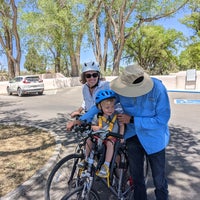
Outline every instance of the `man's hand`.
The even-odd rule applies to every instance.
[[[131,116],[130,116],[126,114],[119,114],[118,113],[117,118],[120,124],[121,123],[126,124],[130,123]]]

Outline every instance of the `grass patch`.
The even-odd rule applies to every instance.
[[[53,136],[49,133],[45,131],[32,127],[21,126],[17,125],[12,125],[8,126],[0,125],[0,197],[3,196],[18,186],[26,181],[32,176],[34,175],[37,170],[41,169],[48,160],[52,155],[55,149],[55,140]]]

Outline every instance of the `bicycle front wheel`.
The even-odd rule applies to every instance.
[[[100,200],[98,193],[95,190],[91,189],[88,196],[89,197],[82,197],[83,187],[82,185],[81,187],[79,187],[69,193],[64,196],[61,200]]]
[[[80,171],[78,167],[78,163],[84,158],[84,154],[72,154],[65,157],[58,162],[53,169],[48,177],[45,189],[45,200],[59,200],[68,192],[72,189],[76,188],[79,184],[79,179]]]

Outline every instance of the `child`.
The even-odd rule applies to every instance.
[[[92,123],[92,127],[93,131],[96,131],[100,129],[108,130],[112,132],[119,133],[123,135],[124,131],[124,126],[123,124],[119,124],[117,120],[117,113],[115,110],[115,99],[116,101],[115,93],[111,90],[101,90],[101,91],[97,93],[96,100],[96,104],[100,111],[102,111],[98,114],[98,118],[96,115],[94,118]],[[116,138],[110,136],[106,142],[107,151],[106,149],[106,152],[105,161],[101,168],[97,174],[97,176],[99,176],[105,178],[109,176],[109,166],[112,159],[113,154],[114,150],[114,145]],[[92,145],[92,141],[89,139],[87,139],[86,146],[86,155],[85,160],[80,163],[79,162],[79,167],[83,167],[87,161],[90,151]]]

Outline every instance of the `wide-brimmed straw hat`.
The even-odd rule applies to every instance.
[[[111,89],[115,91],[118,94],[128,97],[136,97],[141,96],[148,93],[148,92],[152,90],[153,86],[153,82],[151,78],[148,74],[144,72],[143,68],[136,64],[135,65],[131,65],[126,67],[120,76],[111,81],[110,85]]]

